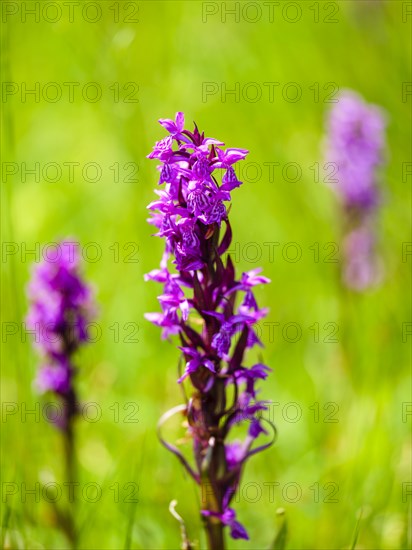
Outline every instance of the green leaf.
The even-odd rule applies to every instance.
[[[277,515],[278,519],[277,521],[279,525],[278,530],[276,537],[274,541],[270,547],[270,550],[285,550],[286,546],[288,531],[287,521],[285,515],[284,509],[277,509]]]
[[[360,530],[360,524],[362,517],[362,509],[361,512],[359,514],[352,542],[351,546],[351,550],[355,550],[358,539],[359,534]]]

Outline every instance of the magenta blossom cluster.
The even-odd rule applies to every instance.
[[[346,91],[340,95],[339,100],[330,112],[327,124],[327,160],[335,165],[337,170],[336,192],[341,199],[344,217],[345,233],[343,250],[345,263],[343,277],[347,286],[360,291],[376,283],[379,278],[379,264],[375,249],[376,234],[374,224],[380,203],[379,182],[379,170],[384,163],[386,118],[379,107],[366,103],[356,92]]]
[[[225,148],[223,142],[204,136],[195,125],[193,132],[184,129],[184,113],[177,113],[175,120],[161,119],[160,123],[170,134],[156,144],[149,158],[159,160],[161,190],[157,190],[158,199],[148,206],[152,216],[149,221],[158,229],[156,235],[165,239],[165,251],[159,268],[146,275],[146,280],[153,280],[163,284],[163,293],[158,297],[162,312],[145,314],[147,319],[162,328],[163,338],[179,334],[184,367],[177,382],[190,381],[193,391],[185,409],[189,432],[193,440],[194,468],[179,454],[180,458],[192,476],[202,487],[202,511],[212,548],[220,548],[222,543],[220,529],[225,525],[229,527],[233,538],[249,538],[230,505],[239,483],[245,461],[254,453],[268,446],[252,447],[259,434],[266,433],[261,416],[266,407],[265,402],[257,399],[256,383],[266,378],[270,369],[260,362],[250,367],[245,365],[245,351],[261,344],[254,327],[267,313],[267,308],[259,308],[254,293],[255,286],[271,282],[257,269],[244,273],[238,279],[230,255],[224,256],[231,244],[232,234],[228,214],[232,191],[241,185],[233,166],[247,156],[247,149]],[[246,432],[244,440],[231,440],[231,428],[245,424]]]
[[[337,169],[337,177],[338,181],[336,189],[346,208],[366,211],[375,208],[379,201],[378,176],[378,169],[383,164],[385,145],[385,133],[386,121],[382,111],[379,107],[367,103],[357,94],[351,91],[347,91],[340,94],[339,99],[330,112],[327,127],[327,155],[328,161],[334,163]]]
[[[27,326],[35,336],[34,343],[39,350],[43,359],[37,378],[37,385],[41,392],[51,391],[63,398],[69,408],[66,412],[66,417],[72,415],[76,406],[73,379],[75,372],[72,357],[81,344],[88,340],[87,326],[93,314],[94,308],[91,290],[84,282],[79,272],[79,252],[77,243],[70,241],[62,241],[58,246],[56,259],[50,260],[46,259],[34,268],[27,292],[31,303],[27,319]]]

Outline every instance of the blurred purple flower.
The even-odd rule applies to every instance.
[[[327,160],[337,167],[337,183],[335,189],[342,201],[344,227],[343,270],[343,280],[346,286],[357,291],[362,291],[375,284],[380,278],[378,267],[379,262],[376,251],[376,235],[373,227],[380,203],[379,178],[379,170],[384,162],[386,143],[386,118],[383,110],[377,106],[366,103],[359,94],[352,91],[344,91],[330,113],[327,125],[327,147],[326,152]]]
[[[364,210],[375,207],[379,202],[378,179],[378,170],[384,160],[386,118],[383,112],[379,107],[366,103],[357,93],[350,91],[345,91],[340,95],[339,100],[330,111],[327,130],[327,160],[336,165],[338,182],[336,189],[346,207]]]
[[[378,259],[376,253],[376,238],[373,231],[365,226],[362,226],[352,231],[345,237],[344,244],[344,255],[345,259],[344,274],[344,280],[347,286],[358,291],[362,291],[377,284],[380,280],[381,272]]]
[[[58,255],[55,260],[45,260],[34,267],[28,289],[28,295],[30,302],[30,306],[26,321],[28,327],[35,335],[34,344],[38,349],[44,361],[38,372],[37,385],[41,392],[52,391],[67,401],[67,414],[74,414],[75,402],[75,394],[73,384],[73,378],[75,370],[72,360],[73,355],[80,345],[88,341],[88,334],[87,327],[94,313],[93,299],[90,288],[84,283],[79,273],[79,253],[77,243],[66,240],[58,244]]]

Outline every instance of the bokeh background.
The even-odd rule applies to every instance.
[[[94,402],[101,417],[94,423],[94,409],[77,422],[79,482],[99,484],[103,495],[94,503],[80,496],[75,506],[80,533],[80,549],[179,548],[179,524],[168,512],[169,502],[175,497],[191,537],[204,546],[197,491],[174,457],[159,444],[155,431],[159,416],[182,399],[176,383],[177,347],[161,340],[159,331],[143,319],[144,312],[158,310],[156,283],[143,283],[143,274],[159,264],[163,243],[152,237],[146,211],[157,182],[156,163],[144,158],[164,133],[157,120],[181,110],[204,131],[231,146],[250,149],[243,186],[235,192],[231,212],[234,260],[239,271],[261,266],[273,282],[258,291],[259,305],[270,307],[269,325],[262,325],[265,361],[274,369],[260,396],[274,402],[270,412],[279,432],[275,446],[249,461],[236,508],[252,542],[230,541],[229,548],[268,548],[279,527],[278,508],[285,509],[289,549],[350,549],[358,525],[358,549],[401,549],[410,547],[411,475],[410,434],[410,351],[411,257],[405,253],[410,236],[411,176],[406,174],[411,147],[411,96],[402,93],[411,77],[411,28],[410,1],[282,2],[278,3],[173,1],[99,2],[4,2],[2,32],[3,117],[2,126],[2,394],[3,410],[2,425],[2,540],[5,548],[68,548],[53,507],[41,494],[38,502],[23,490],[64,479],[61,434],[43,417],[43,405],[52,398],[38,396],[32,384],[39,360],[22,325],[27,308],[25,291],[32,262],[41,260],[43,246],[65,237],[77,238],[85,248],[84,274],[95,287],[99,309],[96,341],[77,355],[79,393],[84,404]],[[344,291],[341,282],[341,211],[328,183],[322,153],[325,117],[338,90],[352,88],[387,111],[387,163],[380,178],[383,198],[378,221],[379,251],[384,269],[382,284],[361,294]],[[16,483],[16,494],[8,497],[6,483]],[[39,417],[24,412],[40,403]],[[297,245],[302,257],[291,262]],[[271,176],[268,163],[279,163]],[[275,82],[273,98],[266,83]],[[296,88],[302,95],[294,102]]]

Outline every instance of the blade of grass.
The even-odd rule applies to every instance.
[[[2,531],[1,542],[1,548],[3,549],[5,548],[5,544],[8,527],[11,514],[11,508],[6,501],[5,506],[5,508],[2,520],[2,526],[1,533]]]
[[[281,508],[277,510],[278,522],[280,525],[278,529],[278,532],[274,541],[270,547],[270,550],[284,550],[286,547],[287,538],[288,534],[288,527],[284,509]]]
[[[132,535],[134,520],[136,512],[136,506],[138,503],[138,501],[133,501],[130,505],[128,520],[126,535],[125,539],[124,550],[130,550],[132,541]],[[140,458],[140,462],[138,472],[142,472],[145,445],[146,437],[146,431],[143,436]],[[135,471],[133,477],[134,479],[136,476],[136,463],[135,465]]]
[[[355,550],[359,535],[360,529],[360,525],[362,517],[362,509],[361,512],[359,514],[356,526],[351,546],[351,550]]]

